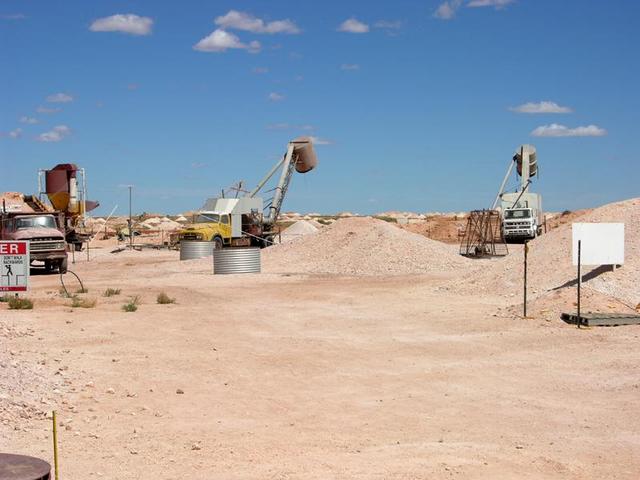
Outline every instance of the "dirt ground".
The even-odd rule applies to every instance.
[[[452,290],[453,273],[382,277],[273,273],[251,276],[213,276],[210,259],[180,262],[177,252],[149,251],[112,254],[105,248],[93,250],[94,260],[73,265],[89,292],[79,296],[98,300],[94,309],[70,308],[70,301],[59,294],[59,276],[33,275],[34,311],[13,311],[0,304],[0,321],[5,331],[0,348],[10,360],[0,363],[0,374],[6,378],[21,368],[35,379],[3,392],[16,409],[13,416],[6,412],[0,425],[0,450],[52,459],[51,422],[44,415],[56,407],[60,423],[59,441],[61,478],[189,479],[429,479],[438,478],[505,479],[637,479],[640,468],[640,326],[581,330],[561,322],[558,311],[523,320],[511,310],[515,300],[504,295],[462,293]],[[142,297],[138,312],[124,313],[120,306],[134,295]],[[177,299],[175,304],[157,305],[155,296],[162,291]],[[123,289],[121,294],[107,298],[101,295],[107,287]],[[78,287],[66,276],[70,290]]]

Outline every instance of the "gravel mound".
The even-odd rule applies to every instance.
[[[282,243],[286,243],[304,235],[313,234],[317,232],[319,228],[312,223],[317,223],[315,222],[305,220],[301,220],[296,222],[284,230],[280,235]]]
[[[625,222],[625,265],[612,272],[610,267],[584,267],[583,286],[620,300],[633,307],[640,303],[640,226],[640,198],[635,198],[599,207],[576,218],[574,222]],[[572,287],[577,274],[571,258],[572,226],[569,222],[539,237],[529,243],[529,285],[540,294],[561,287]],[[522,284],[522,253],[518,245],[509,246],[511,254],[483,272],[484,282],[477,280],[473,283],[485,285],[488,289],[498,292],[519,292]]]
[[[473,267],[473,262],[458,255],[457,249],[413,233],[402,230],[386,222],[370,218],[346,218],[341,219],[311,235],[302,236],[289,242],[267,248],[263,252],[263,267],[266,272],[279,273],[324,273],[354,275],[393,275],[416,274],[457,270],[464,272]]]

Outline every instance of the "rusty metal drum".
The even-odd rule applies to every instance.
[[[38,458],[28,456],[11,454],[0,453],[0,480],[50,480],[51,476],[51,465],[45,461]]]
[[[318,161],[313,146],[312,139],[309,137],[298,137],[291,142],[294,144],[294,153],[296,156],[296,161],[295,168],[298,173],[306,173],[312,170],[316,167]]]

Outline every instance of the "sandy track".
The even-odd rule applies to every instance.
[[[606,478],[635,479],[640,468],[640,355],[637,348],[640,327],[578,330],[556,320],[523,320],[495,312],[508,306],[503,296],[461,294],[439,289],[447,276],[350,277],[264,274],[260,276],[211,276],[209,261],[178,262],[176,253],[144,252],[102,256],[75,267],[99,303],[95,309],[70,309],[58,295],[56,276],[34,276],[36,309],[31,312],[0,311],[1,322],[21,332],[31,328],[34,335],[3,337],[3,350],[12,350],[16,361],[38,366],[53,379],[67,379],[43,409],[57,405],[62,423],[71,422],[61,433],[62,478],[318,478]],[[0,425],[0,448],[50,458],[49,421],[31,417]],[[143,296],[139,312],[123,314],[119,307],[129,295]],[[163,290],[178,298],[175,305],[155,305],[155,295]],[[97,295],[109,286],[123,288],[122,296],[107,299]]]

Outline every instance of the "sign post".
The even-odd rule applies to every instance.
[[[529,246],[527,241],[525,241],[524,246],[524,277],[523,308],[523,314],[524,318],[527,318],[527,263]]]
[[[581,245],[582,241],[578,239],[577,252],[577,273],[578,277],[577,288],[577,327],[580,328],[581,322],[581,286],[582,282],[581,263]]]
[[[0,292],[25,292],[28,290],[30,267],[30,250],[28,241],[0,241]]]

